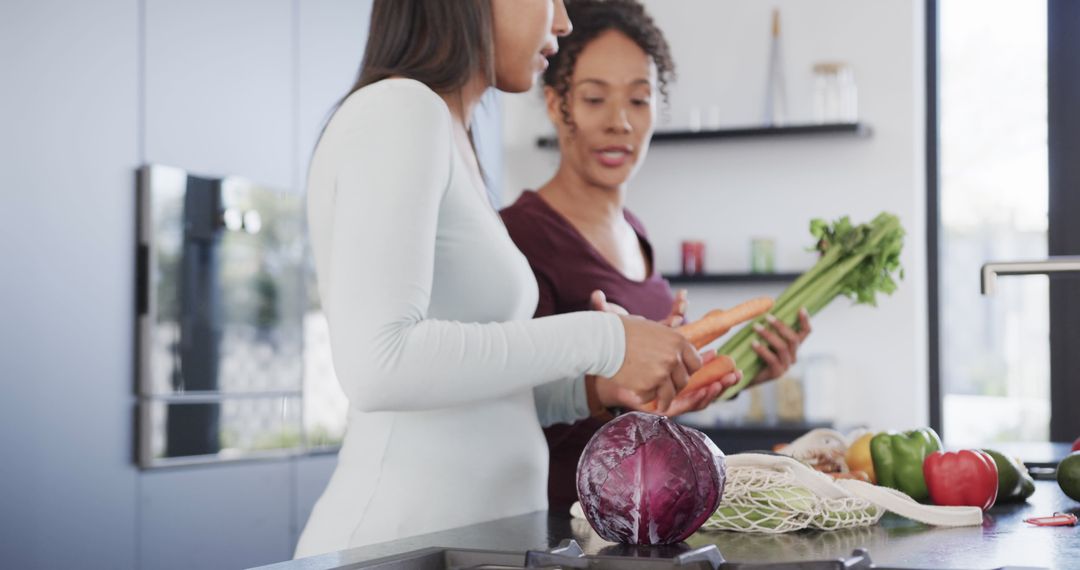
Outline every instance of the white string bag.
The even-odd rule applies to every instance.
[[[884,509],[839,487],[827,476],[790,457],[756,454],[735,454],[726,457],[727,478],[722,499],[717,510],[705,523],[702,528],[708,530],[729,530],[743,532],[783,533],[810,528],[829,530],[874,525],[884,513]]]
[[[902,492],[860,481],[848,479],[836,480],[789,456],[743,453],[726,456],[726,482],[719,507],[703,525],[701,530],[749,532],[780,534],[809,528],[827,530],[870,526],[877,523],[886,510],[927,525],[956,527],[982,525],[983,511],[977,507],[947,507],[920,504]],[[570,514],[576,518],[585,518],[578,502],[573,504]]]

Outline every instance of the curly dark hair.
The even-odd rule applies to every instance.
[[[566,7],[574,30],[567,37],[559,39],[559,51],[548,59],[549,66],[542,76],[544,85],[552,87],[561,99],[560,108],[564,123],[573,127],[567,100],[577,59],[586,46],[603,33],[612,30],[622,33],[639,46],[655,63],[658,73],[658,88],[664,103],[668,103],[668,83],[675,81],[675,65],[666,39],[644,7],[638,0],[565,0]]]

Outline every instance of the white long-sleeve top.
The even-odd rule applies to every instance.
[[[551,408],[573,406],[573,396],[534,406],[533,388],[556,380],[566,387],[585,374],[614,375],[622,365],[626,345],[621,321],[611,314],[581,313],[531,319],[538,299],[537,286],[530,269],[455,146],[450,112],[442,99],[419,81],[391,78],[366,87],[349,96],[330,120],[313,156],[308,181],[308,221],[321,298],[328,321],[335,371],[350,402],[348,426],[335,472],[310,517],[295,553],[301,557],[546,509],[547,450],[537,418],[537,409],[572,417],[575,413]]]

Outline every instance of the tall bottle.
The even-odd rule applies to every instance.
[[[784,76],[781,37],[780,14],[779,9],[774,9],[772,15],[772,26],[770,43],[766,92],[766,102],[764,118],[764,123],[769,126],[783,126],[787,121],[787,107],[786,90]]]

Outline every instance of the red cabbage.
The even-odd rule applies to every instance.
[[[597,533],[606,540],[634,544],[668,544],[682,541],[696,531],[716,509],[720,501],[725,481],[724,455],[704,434],[660,416],[638,412],[632,412],[618,417],[599,430],[588,443],[579,461],[577,473],[578,496],[586,518]]]

